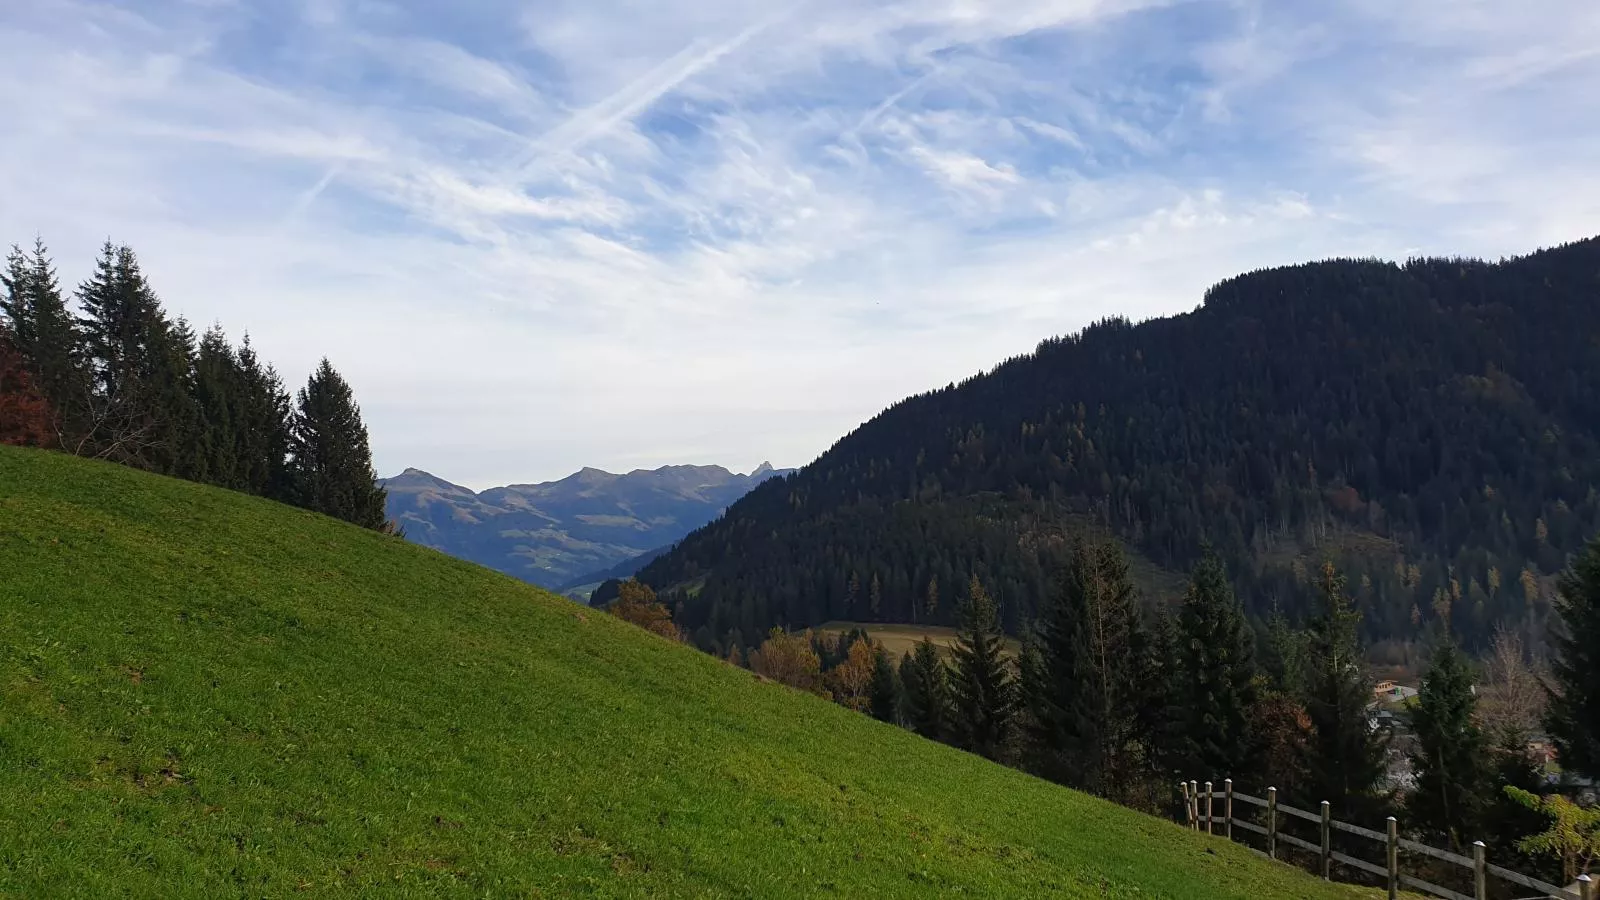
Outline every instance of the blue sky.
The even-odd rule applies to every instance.
[[[1329,0],[1325,3],[957,0],[423,2],[419,0],[175,1],[8,0],[0,19],[0,241],[48,240],[69,283],[80,281],[105,237],[133,244],[171,310],[243,332],[297,384],[325,353],[357,387],[384,475],[412,464],[473,487],[558,477],[587,464],[617,470],[682,462],[801,464],[899,397],[958,379],[1112,312],[1139,318],[1191,309],[1209,284],[1246,269],[1336,255],[1514,254],[1600,232],[1600,5],[1588,0]]]

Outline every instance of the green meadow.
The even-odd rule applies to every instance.
[[[1375,895],[1258,859],[1245,848],[1049,784],[788,689],[496,573],[382,535],[268,501],[61,455],[0,447],[0,895],[23,897],[425,896],[430,897],[827,897],[1342,898]]]

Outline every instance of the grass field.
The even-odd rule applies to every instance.
[[[0,447],[0,895],[22,897],[456,896],[461,897],[1006,897],[1339,898],[1373,896],[1256,859],[1244,849],[1041,782],[776,685],[511,579],[413,545],[253,498],[58,455]]]
[[[825,633],[840,634],[859,629],[865,630],[872,639],[880,644],[896,659],[910,651],[926,637],[939,647],[945,655],[949,655],[958,635],[954,628],[938,626],[909,624],[864,623],[832,621],[819,626],[816,630]],[[1013,654],[1021,653],[1021,642],[1008,636],[1005,640],[1006,649]]]

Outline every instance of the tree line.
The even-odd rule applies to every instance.
[[[1187,573],[1210,547],[1223,561],[1247,612],[1263,622],[1277,609],[1299,624],[1320,600],[1318,562],[1331,558],[1344,574],[1367,643],[1422,644],[1446,616],[1463,649],[1482,653],[1503,625],[1541,651],[1559,569],[1600,523],[1600,346],[1590,339],[1600,325],[1593,287],[1600,246],[1597,238],[1501,262],[1427,258],[1399,265],[1371,260],[1338,260],[1250,273],[1216,285],[1195,312],[1136,324],[1109,319],[966,381],[899,402],[840,441],[797,475],[764,484],[642,571],[639,577],[684,611],[677,619],[700,647],[720,653],[760,641],[770,627],[802,628],[831,620],[955,625],[955,599],[969,572],[981,573],[1013,634],[1047,605],[1055,572],[1079,534],[1105,531],[1124,541],[1148,592],[1156,588],[1145,572]]]
[[[1466,853],[1474,840],[1484,840],[1497,862],[1568,880],[1600,854],[1600,819],[1553,793],[1527,744],[1532,728],[1548,729],[1567,772],[1600,776],[1600,544],[1597,537],[1570,564],[1557,589],[1553,669],[1538,676],[1519,636],[1507,629],[1496,635],[1488,662],[1479,669],[1443,618],[1429,636],[1430,658],[1404,733],[1378,723],[1359,619],[1343,575],[1329,562],[1318,571],[1319,604],[1302,626],[1276,615],[1264,628],[1253,627],[1216,553],[1202,555],[1175,607],[1144,605],[1118,541],[1080,542],[1072,546],[1038,617],[1024,626],[1021,653],[1008,652],[997,604],[979,577],[970,577],[955,604],[959,636],[948,655],[926,637],[897,662],[863,630],[835,635],[775,628],[754,650],[730,649],[727,661],[937,740],[1072,787],[1154,813],[1169,811],[1178,781],[1233,779],[1238,789],[1260,794],[1273,785],[1284,802],[1312,809],[1327,799],[1336,818],[1371,825],[1395,813],[1415,838]],[[628,580],[610,611],[666,636],[686,640],[666,604],[644,583]],[[1408,763],[1413,780],[1404,787],[1390,776],[1397,757]]]
[[[105,243],[91,273],[68,297],[44,243],[37,240],[29,253],[14,245],[6,260],[0,304],[0,442],[50,448],[249,493],[311,509],[370,528],[393,530],[384,513],[384,493],[373,469],[367,431],[349,385],[325,358],[292,399],[274,368],[260,359],[247,336],[235,347],[218,324],[198,335],[185,319],[169,317],[130,246]]]

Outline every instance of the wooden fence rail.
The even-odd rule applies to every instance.
[[[1400,887],[1418,890],[1446,900],[1487,900],[1490,876],[1562,900],[1600,900],[1594,881],[1587,874],[1579,876],[1576,892],[1487,862],[1486,847],[1482,841],[1474,842],[1471,857],[1399,837],[1396,817],[1386,819],[1386,833],[1331,819],[1330,804],[1323,800],[1317,813],[1278,802],[1276,788],[1268,787],[1265,799],[1234,790],[1232,779],[1223,779],[1221,791],[1210,782],[1179,782],[1188,827],[1214,834],[1218,827],[1231,840],[1235,828],[1264,837],[1267,857],[1277,859],[1279,842],[1318,856],[1322,878],[1330,879],[1334,862],[1382,879],[1387,885],[1389,900],[1396,900]],[[1401,871],[1400,856],[1402,851],[1467,869],[1473,873],[1474,892],[1469,896]],[[1336,831],[1383,844],[1385,851],[1384,863],[1375,863],[1332,849],[1332,832]],[[1320,844],[1282,831],[1279,815],[1302,819],[1320,827]],[[1235,816],[1234,801],[1265,810],[1265,825]],[[1217,799],[1223,800],[1222,818],[1215,816]]]

